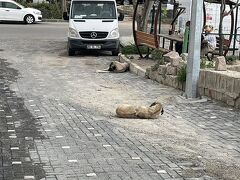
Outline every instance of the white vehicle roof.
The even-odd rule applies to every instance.
[[[0,2],[14,2],[16,1],[10,0],[0,0]]]

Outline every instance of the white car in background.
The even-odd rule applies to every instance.
[[[33,8],[26,8],[18,3],[12,0],[0,0],[0,21],[22,21],[28,24],[32,24],[32,23],[41,21],[42,20],[42,16],[41,11],[38,10]]]

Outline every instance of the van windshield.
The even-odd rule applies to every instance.
[[[116,14],[115,3],[112,1],[73,1],[72,4],[71,15],[71,19],[116,19]]]

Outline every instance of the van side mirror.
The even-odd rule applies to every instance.
[[[119,13],[118,17],[118,21],[123,21],[124,19],[124,14],[123,13]]]
[[[63,19],[65,20],[69,20],[69,16],[67,12],[63,12]]]

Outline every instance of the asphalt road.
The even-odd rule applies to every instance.
[[[67,22],[55,23],[45,22],[41,22],[39,23],[30,25],[26,25],[22,23],[1,23],[0,26],[0,39],[22,39],[29,40],[33,39],[38,40],[66,40],[67,38],[67,34],[68,24]],[[124,22],[119,22],[120,31],[120,35],[123,36],[128,36],[132,34],[131,25],[131,21],[122,21]]]

